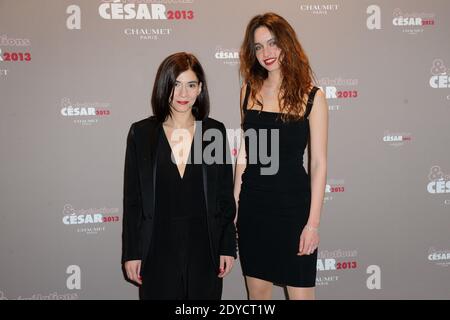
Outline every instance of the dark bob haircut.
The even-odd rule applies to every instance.
[[[192,113],[196,120],[204,120],[209,114],[210,106],[208,90],[205,75],[202,67],[197,58],[192,54],[184,52],[180,52],[168,56],[161,64],[158,69],[154,83],[151,102],[153,113],[156,118],[159,122],[164,122],[171,113],[170,104],[173,98],[174,87],[177,77],[182,73],[186,71],[191,70],[195,73],[199,81],[202,85],[202,89],[195,102],[192,108]]]

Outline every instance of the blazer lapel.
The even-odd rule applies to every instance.
[[[206,126],[204,121],[198,123],[201,124],[201,130],[198,130],[199,134],[201,131],[201,136],[196,135],[196,139],[201,139],[201,144],[199,143],[195,144],[197,145],[201,145],[201,151],[200,158],[202,162],[202,163],[203,185],[206,208],[207,216],[209,213],[208,192],[208,167],[205,163],[204,159],[203,158],[203,152],[207,144],[206,143],[203,138],[205,130],[207,130],[207,126]]]
[[[141,167],[142,176],[141,180],[142,184],[141,186],[142,194],[141,194],[143,205],[143,213],[146,218],[153,218],[155,207],[155,198],[156,184],[157,162],[159,138],[161,131],[161,123],[152,121],[147,128],[143,131],[142,142],[143,148],[142,152],[143,156],[142,169]]]
[[[152,151],[153,156],[152,157],[153,165],[152,163],[153,171],[153,200],[152,213],[153,215],[155,211],[156,197],[156,187],[157,165],[158,153],[159,149],[160,135],[162,132],[162,127],[160,123],[158,123],[155,128],[153,136]]]

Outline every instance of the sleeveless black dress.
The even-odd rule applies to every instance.
[[[315,87],[310,92],[304,119],[297,121],[282,122],[279,113],[251,110],[247,110],[249,90],[248,89],[244,101],[244,115],[243,130],[247,133],[245,137],[247,160],[246,168],[242,176],[242,182],[239,200],[237,228],[238,233],[239,253],[242,268],[244,275],[262,279],[280,285],[286,285],[296,287],[314,287],[316,277],[317,249],[310,255],[297,256],[300,236],[309,216],[311,196],[310,185],[310,178],[303,167],[303,155],[309,139],[309,124],[308,117],[311,111],[315,94],[319,88]],[[256,133],[259,143],[258,149],[265,146],[270,157],[271,149],[271,132],[274,128],[279,132],[279,163],[277,173],[271,175],[261,174],[261,169],[273,165],[261,160],[257,150],[257,161],[252,161],[251,153],[255,154],[255,143],[251,143],[252,138],[248,137],[249,132]],[[265,131],[267,139],[262,139]],[[261,142],[268,145],[261,146]]]

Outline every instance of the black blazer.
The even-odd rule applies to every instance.
[[[128,135],[125,162],[124,183],[122,249],[122,263],[131,260],[142,260],[141,269],[142,274],[151,243],[154,223],[155,207],[155,189],[157,169],[157,158],[159,137],[163,132],[161,123],[157,121],[155,117],[151,117],[132,124]],[[211,252],[218,270],[220,255],[224,255],[236,257],[236,232],[234,222],[236,208],[233,193],[233,185],[232,168],[225,127],[222,123],[207,117],[202,123],[202,137],[204,131],[210,128],[219,129],[223,136],[223,154],[226,159],[221,163],[203,164],[203,177],[204,193],[206,201],[207,222]],[[202,141],[202,151],[210,142]]]

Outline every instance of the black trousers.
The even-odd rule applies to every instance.
[[[222,292],[222,279],[218,277],[219,270],[215,270],[210,249],[206,222],[203,217],[183,217],[157,224],[157,228],[155,228],[153,241],[142,277],[142,284],[140,294],[140,299],[163,300],[220,300]]]

